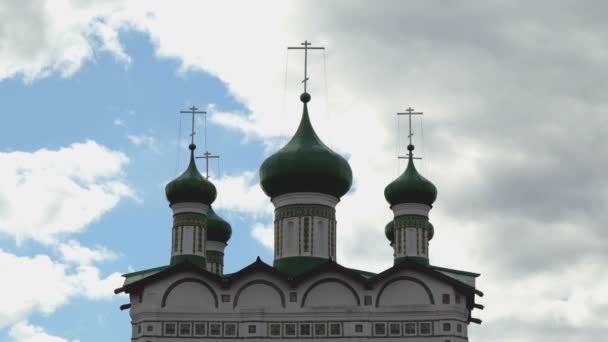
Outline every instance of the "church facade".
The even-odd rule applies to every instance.
[[[223,274],[224,251],[232,233],[231,226],[214,212],[211,206],[217,195],[214,185],[197,171],[194,155],[195,145],[190,145],[190,162],[185,172],[166,186],[166,195],[173,213],[170,265],[126,274],[124,285],[115,293],[127,293],[131,301],[120,308],[129,310],[132,326],[132,340],[144,342],[270,340],[319,341],[377,341],[448,342],[467,341],[469,324],[482,322],[472,316],[472,310],[484,308],[475,299],[484,294],[476,288],[475,281],[479,274],[434,266],[429,263],[429,242],[434,236],[434,227],[429,221],[429,213],[437,195],[436,187],[416,170],[413,160],[414,145],[409,144],[408,166],[402,174],[385,188],[385,195],[395,218],[385,226],[385,234],[394,252],[394,266],[378,274],[344,267],[336,261],[336,208],[342,196],[348,192],[352,183],[352,171],[347,161],[324,144],[314,131],[308,112],[309,94],[305,92],[300,98],[303,103],[302,119],[296,133],[286,145],[263,162],[260,169],[260,184],[275,207],[274,234],[274,260],[271,266],[258,259],[235,273]]]

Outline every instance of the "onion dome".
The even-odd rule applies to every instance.
[[[223,243],[227,243],[230,238],[232,233],[232,229],[230,224],[222,218],[216,214],[210,206],[207,216],[207,241],[218,241]]]
[[[437,198],[437,189],[431,182],[418,173],[414,165],[412,152],[414,148],[412,144],[408,145],[409,155],[408,165],[405,171],[385,188],[385,197],[391,206],[402,203],[421,203],[431,206]]]
[[[394,220],[391,220],[385,227],[385,235],[388,240],[392,243],[393,243],[394,239]]]
[[[179,177],[168,183],[165,189],[166,196],[171,205],[182,202],[195,202],[209,205],[216,199],[217,193],[215,186],[200,174],[195,164],[194,151],[196,147],[194,144],[190,144],[189,148],[191,151],[189,164],[186,170]]]
[[[433,238],[434,234],[434,226],[430,223],[432,222],[427,222],[427,233],[428,241],[429,241]]]
[[[295,134],[285,146],[265,160],[260,168],[260,181],[263,191],[271,198],[288,193],[299,192],[318,192],[339,198],[349,191],[352,181],[352,171],[347,161],[324,144],[314,131],[309,118],[307,104],[310,100],[310,95],[304,92],[300,98],[304,105],[301,121]]]

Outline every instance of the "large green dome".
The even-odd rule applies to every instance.
[[[201,175],[198,170],[195,163],[194,154],[195,145],[191,144],[189,148],[191,149],[190,158],[190,162],[186,170],[179,177],[168,183],[165,189],[166,196],[171,205],[176,203],[187,202],[197,202],[209,205],[216,199],[217,193],[215,186]]]
[[[402,203],[420,203],[428,205],[432,205],[436,199],[437,195],[437,189],[431,182],[418,173],[413,162],[412,151],[414,148],[412,144],[407,147],[410,151],[408,166],[402,175],[401,175],[387,186],[384,191],[385,197],[391,206]]]
[[[215,213],[211,206],[207,215],[207,241],[217,241],[227,243],[230,238],[232,233],[232,229],[230,224]]]
[[[327,194],[339,198],[349,191],[352,181],[352,171],[347,161],[324,144],[314,131],[309,118],[307,103],[310,99],[309,94],[305,93],[300,97],[304,103],[303,115],[297,131],[290,141],[285,146],[265,160],[260,168],[260,181],[263,191],[271,198],[288,193],[299,192],[317,192]]]

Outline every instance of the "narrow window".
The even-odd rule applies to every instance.
[[[314,328],[315,337],[316,336],[325,336],[326,334],[326,325],[323,323],[315,323]]]
[[[222,294],[221,297],[221,301],[224,302],[230,302],[230,295],[228,294]]]
[[[416,333],[416,323],[405,323],[405,334],[408,335],[415,335]]]
[[[430,335],[431,333],[431,324],[428,322],[422,322],[421,324],[420,322],[420,326],[419,330],[421,335]]]
[[[355,327],[355,332],[358,333],[362,333],[363,331],[363,325],[361,324],[356,324]]]
[[[387,335],[386,334],[386,324],[384,323],[374,323],[374,335],[379,336]]]
[[[311,336],[311,325],[307,323],[305,323],[300,325],[300,336]]]
[[[164,328],[164,334],[167,335],[176,335],[176,323],[165,323]]]
[[[458,333],[462,333],[462,324],[458,323],[460,324],[457,324],[457,331]]]
[[[389,323],[389,334],[392,336],[396,336],[401,335],[401,324],[399,323]]]
[[[339,323],[331,323],[330,326],[330,335],[333,336],[340,336],[341,334],[341,324]]]
[[[289,324],[285,324],[285,335],[288,336],[296,336],[296,324],[292,323],[287,323]]]
[[[275,336],[273,337],[280,336],[281,336],[281,325],[279,324],[270,324],[270,336]]]
[[[451,324],[449,323],[444,323],[443,326],[443,330],[447,332],[451,331]]]
[[[221,334],[221,323],[211,323],[210,325],[209,332],[210,336],[220,336]]]
[[[297,302],[297,292],[290,292],[290,302]]]
[[[224,326],[224,335],[227,336],[236,336],[236,324],[232,323],[225,323]]]
[[[179,326],[179,335],[182,336],[190,336],[191,334],[191,323],[180,323]]]
[[[206,324],[204,323],[195,323],[194,328],[194,335],[197,336],[204,336],[206,333]]]
[[[448,294],[443,294],[442,297],[442,303],[445,304],[450,304],[450,295]]]
[[[364,298],[364,305],[367,306],[371,305],[372,299],[372,297],[368,295],[367,294]]]
[[[461,297],[460,295],[456,295],[455,300],[456,304],[460,304],[461,302]]]
[[[303,252],[309,252],[309,218],[307,217],[305,217],[303,221],[304,221],[303,236]]]
[[[248,325],[248,333],[251,334],[255,334],[256,332],[257,326],[255,325]]]

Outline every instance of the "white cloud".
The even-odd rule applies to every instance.
[[[0,263],[6,273],[11,275],[10,281],[3,281],[0,285],[0,300],[3,304],[0,308],[0,328],[26,318],[33,312],[40,312],[44,314],[51,314],[74,297],[82,297],[90,299],[109,299],[114,296],[113,289],[120,287],[122,283],[121,275],[115,272],[104,278],[100,276],[98,269],[90,265],[79,265],[75,266],[55,261],[46,255],[26,256],[19,256],[0,250]]]
[[[57,72],[66,77],[75,73],[85,61],[94,58],[94,50],[110,52],[118,59],[128,63],[130,59],[125,53],[118,39],[118,28],[124,24],[117,19],[115,13],[123,7],[120,0],[93,1],[45,0],[33,1],[8,0],[0,2],[0,80],[11,77],[19,76],[28,82]]]
[[[272,225],[265,225],[261,223],[256,223],[252,228],[251,232],[251,236],[258,241],[265,247],[272,250],[274,246],[274,231]]]
[[[122,126],[124,127],[126,125],[124,121],[124,120],[117,118],[113,120],[113,124],[116,126]]]
[[[70,240],[65,243],[61,243],[58,247],[63,261],[75,263],[81,265],[89,265],[93,263],[113,260],[117,258],[116,254],[112,251],[103,246],[93,249],[83,246],[78,241]]]
[[[158,151],[158,148],[155,137],[151,135],[141,134],[139,135],[129,135],[127,136],[130,142],[137,146],[140,146],[148,148],[154,151]]]
[[[57,150],[40,149],[34,152],[0,152],[0,186],[3,190],[0,196],[0,232],[15,237],[18,242],[24,239],[31,239],[46,243],[54,243],[60,235],[81,232],[88,225],[116,206],[121,199],[135,196],[123,178],[123,168],[128,162],[128,158],[122,153],[111,150],[91,140],[85,143],[74,143],[68,147]]]
[[[49,335],[43,328],[30,324],[26,321],[21,321],[12,326],[8,334],[10,341],[8,342],[71,342],[68,340],[60,337]],[[80,342],[77,340],[72,340],[72,342]]]
[[[266,196],[261,189],[257,181],[256,174],[252,171],[246,171],[239,175],[225,175],[221,178],[212,180],[218,191],[218,197],[213,205],[214,207],[249,215],[254,218],[258,218],[264,216],[271,217],[273,211],[273,207]]]

